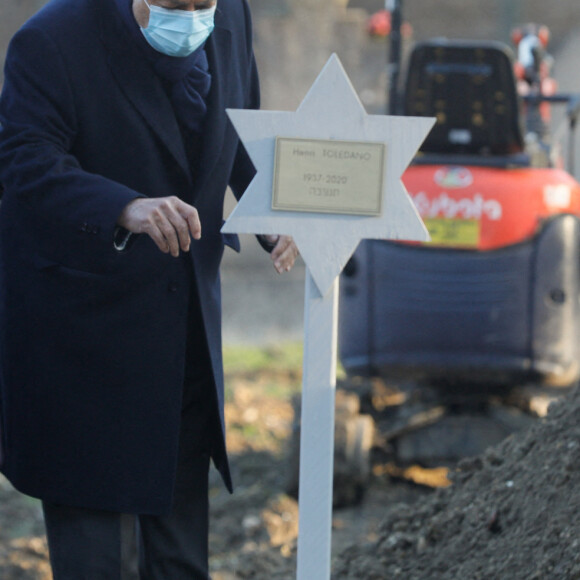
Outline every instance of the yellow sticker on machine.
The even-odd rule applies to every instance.
[[[480,221],[475,219],[469,220],[464,219],[442,218],[428,218],[423,220],[428,230],[431,237],[431,243],[435,245],[464,247],[477,247],[480,235]]]

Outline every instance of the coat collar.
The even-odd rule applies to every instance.
[[[170,102],[160,80],[125,30],[121,17],[116,14],[117,8],[113,1],[102,1],[100,12],[100,22],[101,38],[108,50],[110,67],[115,78],[126,96],[177,162],[191,183],[192,174],[183,143],[179,127]],[[226,128],[225,101],[231,56],[231,32],[227,24],[225,15],[217,8],[214,31],[206,43],[206,48],[212,81],[210,92],[208,96],[208,109],[206,118],[200,159],[196,169],[195,183],[198,189],[207,180],[217,161],[222,146]]]

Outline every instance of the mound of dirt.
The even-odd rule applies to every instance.
[[[571,580],[580,578],[580,431],[580,391],[578,387],[566,397],[551,406],[548,416],[524,432],[513,435],[481,456],[461,461],[452,476],[453,486],[440,490],[412,506],[400,504],[387,511],[375,542],[350,547],[336,561],[332,578],[344,580],[403,578],[407,580],[454,580],[499,579],[522,580]]]

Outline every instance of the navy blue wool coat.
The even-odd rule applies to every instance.
[[[226,117],[225,108],[258,108],[258,81],[253,54],[249,10],[245,0],[219,0],[214,31],[206,45],[212,82],[205,128],[198,163],[188,163],[178,124],[163,86],[127,32],[113,0],[53,0],[17,32],[9,48],[0,107],[0,182],[5,189],[0,210],[0,400],[3,474],[23,493],[64,504],[132,513],[163,514],[170,509],[176,465],[185,353],[187,303],[196,282],[215,386],[215,396],[220,409],[223,447],[223,377],[221,351],[219,266],[226,241],[221,233],[224,194],[228,184],[240,196],[255,172]],[[113,239],[116,222],[125,205],[138,196],[158,197],[175,195],[199,209],[203,239],[193,242],[188,256],[177,259],[161,252],[147,235],[138,236],[124,253],[114,249]],[[231,487],[225,451],[214,458],[226,482]]]

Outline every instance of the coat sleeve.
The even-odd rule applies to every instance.
[[[243,3],[245,11],[245,26],[247,43],[246,48],[249,64],[247,78],[246,109],[260,109],[260,94],[259,77],[253,49],[252,23],[249,8],[245,0]],[[255,176],[256,170],[243,144],[240,141],[237,151],[229,184],[233,192],[235,197],[239,200]],[[268,252],[273,251],[274,245],[267,241],[264,236],[258,235],[256,237],[261,246]]]
[[[5,81],[0,103],[0,182],[4,189],[4,203],[16,203],[23,208],[31,227],[39,224],[51,230],[51,234],[60,237],[64,247],[82,244],[85,239],[93,246],[98,238],[103,244],[111,245],[118,216],[129,201],[139,196],[137,192],[116,182],[84,170],[74,155],[75,138],[79,130],[71,86],[74,81],[66,67],[57,45],[43,30],[26,25],[13,39],[10,45],[5,66]]]
[[[249,8],[245,0],[243,2],[245,18],[245,26],[246,52],[248,65],[246,73],[246,83],[245,108],[250,109],[260,109],[260,93],[259,78],[253,48],[252,22]],[[253,178],[256,172],[253,164],[242,143],[239,143],[237,152],[229,184],[238,201]]]

